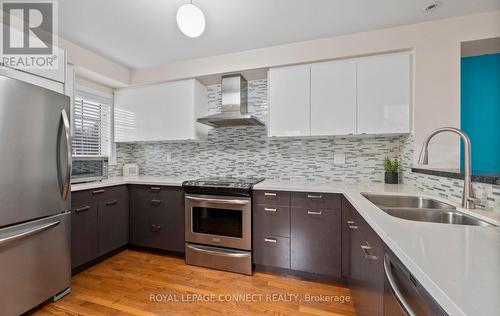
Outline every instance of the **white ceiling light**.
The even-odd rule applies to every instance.
[[[200,36],[204,32],[206,23],[204,14],[201,9],[191,3],[185,4],[179,7],[176,18],[179,29],[187,36],[193,38]]]

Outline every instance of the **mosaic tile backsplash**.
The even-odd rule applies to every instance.
[[[387,156],[393,157],[399,150],[399,137],[347,138],[288,139],[278,139],[268,138],[265,127],[230,127],[214,129],[210,133],[206,142],[148,143],[118,145],[118,169],[123,162],[133,161],[139,164],[141,174],[163,176],[183,176],[189,178],[204,176],[257,176],[275,179],[289,180],[334,181],[359,180],[382,182],[383,178],[382,159]],[[334,154],[344,154],[347,162],[343,165],[334,165]],[[171,154],[171,161],[167,162],[167,154]]]
[[[433,195],[437,195],[455,202],[460,203],[462,199],[463,186],[464,180],[429,175],[411,172],[411,168],[413,163],[414,147],[413,137],[410,135],[405,135],[400,138],[400,153],[402,180],[403,183],[412,185],[421,191]],[[473,188],[479,201],[478,208],[500,211],[500,186],[481,183],[473,182]]]
[[[457,202],[461,200],[463,181],[455,179],[419,174],[411,172],[413,156],[413,138],[409,136],[295,138],[268,138],[266,127],[254,126],[252,127],[232,127],[212,129],[206,141],[200,142],[193,141],[152,143],[117,144],[117,167],[110,166],[110,176],[120,176],[123,163],[134,162],[139,164],[141,175],[160,176],[181,176],[187,179],[208,176],[257,176],[280,180],[372,182],[383,182],[384,172],[382,162],[384,157],[399,157],[402,167],[402,182],[413,185],[424,192],[438,195]],[[259,80],[249,81],[249,111],[264,121],[267,119],[267,80]],[[474,183],[476,194],[480,201],[480,207],[500,210],[500,186]],[[213,113],[221,110],[221,85],[208,86],[208,112]],[[346,164],[340,165],[333,164],[335,154],[345,155]]]

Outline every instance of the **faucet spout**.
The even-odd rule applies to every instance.
[[[430,133],[426,138],[422,146],[418,162],[419,164],[424,165],[428,164],[428,146],[430,141],[434,136],[443,132],[449,132],[457,134],[461,137],[464,145],[464,186],[462,200],[462,207],[468,209],[474,209],[476,200],[472,185],[471,176],[471,143],[470,139],[467,134],[463,131],[459,129],[451,127],[443,127],[435,130]]]

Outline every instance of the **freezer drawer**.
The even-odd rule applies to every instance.
[[[0,230],[0,315],[18,315],[25,312],[51,298],[69,287],[71,279],[70,238],[70,213],[65,213],[38,220],[5,228]]]

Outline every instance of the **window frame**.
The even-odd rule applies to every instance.
[[[77,96],[96,102],[108,105],[109,109],[109,143],[108,147],[107,154],[95,155],[87,155],[75,154],[75,150],[72,150],[72,157],[77,159],[94,158],[107,158],[110,160],[112,159],[114,151],[114,97],[112,93],[107,93],[97,90],[83,86],[77,85],[74,90],[71,107],[72,119],[72,133],[73,139],[75,136],[75,112],[76,102]]]

